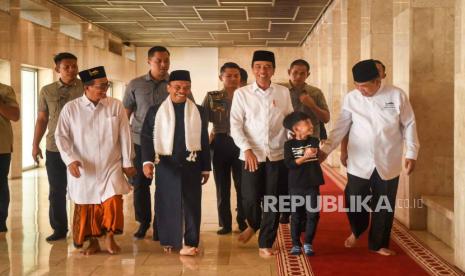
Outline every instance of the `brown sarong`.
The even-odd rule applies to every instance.
[[[122,195],[116,195],[99,204],[75,204],[73,220],[73,238],[74,246],[78,248],[82,247],[84,242],[90,238],[103,236],[107,233],[120,234],[122,233],[124,224],[123,207],[123,202]]]

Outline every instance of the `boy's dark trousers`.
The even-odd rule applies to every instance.
[[[348,183],[344,191],[346,206],[350,210],[347,213],[353,234],[358,238],[368,227],[370,220],[370,214],[364,207],[360,210],[356,210],[356,206],[352,206],[358,201],[353,198],[351,202],[350,196],[361,196],[359,201],[363,201],[366,196],[372,195],[371,201],[369,205],[373,212],[371,212],[371,226],[369,231],[368,246],[370,250],[377,251],[381,248],[389,248],[390,235],[393,222],[397,189],[398,187],[399,177],[388,180],[383,180],[375,169],[369,180],[365,179],[349,174],[348,175]],[[386,210],[386,208],[381,208],[377,212],[375,209],[382,195],[387,199],[392,210]],[[380,206],[385,207],[387,204],[385,199]]]
[[[219,222],[220,227],[228,229],[232,229],[232,219],[230,199],[231,195],[231,172],[236,192],[237,204],[237,215],[236,220],[241,230],[244,230],[247,226],[244,211],[242,206],[241,183],[242,179],[241,178],[242,165],[239,159],[239,148],[235,145],[233,140],[229,135],[222,133],[217,133],[211,145],[212,153],[213,172],[216,186],[217,203]]]
[[[302,246],[301,241],[301,235],[302,231],[305,231],[305,236],[304,243],[312,244],[314,239],[319,219],[320,218],[319,207],[320,206],[318,197],[320,196],[319,186],[314,186],[308,189],[307,193],[303,194],[294,194],[291,189],[290,194],[292,196],[305,196],[306,201],[305,206],[297,207],[291,216],[291,235],[293,246]],[[311,208],[307,211],[307,206]]]

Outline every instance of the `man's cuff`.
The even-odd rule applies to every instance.
[[[123,168],[127,168],[134,167],[132,160],[124,160],[123,158]]]
[[[405,155],[405,158],[408,159],[417,160],[418,153],[411,151],[407,151]]]
[[[77,161],[81,162],[80,161],[78,158],[73,155],[67,156],[69,155],[63,154],[60,153],[60,155],[63,161],[67,167],[72,163],[76,161]]]
[[[330,151],[331,153],[331,148],[328,146],[330,145],[324,144],[323,147],[320,148],[320,152],[321,151],[329,155]]]
[[[143,162],[143,166],[146,166],[144,165],[149,164],[153,166],[154,168],[154,163],[149,161],[145,161],[147,162]]]

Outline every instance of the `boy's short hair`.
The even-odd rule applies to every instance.
[[[169,56],[170,54],[170,53],[167,48],[166,48],[163,46],[154,46],[149,49],[147,55],[148,53],[148,58],[149,58],[153,57],[156,52],[167,52]]]
[[[299,111],[294,111],[286,116],[283,121],[283,126],[287,129],[291,131],[293,131],[293,126],[297,123],[304,120],[310,119],[310,116],[307,114],[303,112]]]
[[[291,70],[293,66],[304,66],[306,67],[308,72],[310,71],[310,66],[308,62],[302,59],[299,59],[295,60],[291,63],[290,68]]]
[[[58,66],[61,61],[65,59],[69,59],[76,60],[77,62],[77,57],[74,55],[68,52],[62,52],[57,54],[56,54],[53,59],[56,66]]]
[[[237,64],[233,62],[227,62],[223,64],[220,69],[220,74],[224,73],[226,69],[230,68],[231,69],[235,69],[239,70],[240,73],[240,66]]]

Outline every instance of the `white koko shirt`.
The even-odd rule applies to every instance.
[[[268,89],[263,90],[255,83],[240,88],[235,91],[230,113],[231,135],[235,143],[240,149],[240,159],[244,161],[244,152],[251,148],[259,162],[265,162],[267,158],[271,161],[278,161],[284,159],[284,143],[287,139],[287,132],[283,125],[283,121],[284,117],[293,111],[289,89],[283,86],[272,83]]]
[[[61,112],[55,134],[57,145],[63,161],[67,166],[74,161],[80,161],[82,165],[80,168],[81,176],[77,178],[71,175],[68,169],[68,196],[77,204],[98,204],[115,195],[128,193],[131,189],[123,174],[122,167],[133,167],[132,161],[134,154],[129,123],[122,103],[118,99],[108,98],[103,99],[95,106],[85,95],[66,104]]]
[[[373,97],[365,97],[356,89],[348,93],[344,98],[341,113],[329,135],[328,139],[321,150],[328,154],[338,146],[350,129],[348,148],[347,173],[368,180],[376,169],[383,180],[389,180],[399,176],[402,168],[402,157],[404,142],[406,146],[405,157],[416,161],[420,145],[417,134],[414,112],[405,93],[399,88],[383,84]]]

